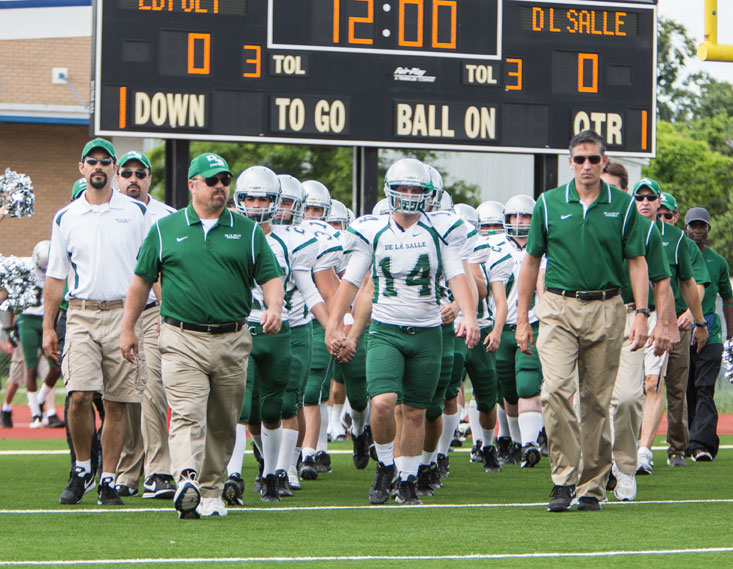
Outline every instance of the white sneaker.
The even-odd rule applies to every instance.
[[[615,497],[620,501],[632,501],[636,498],[637,486],[635,476],[626,474],[619,471],[616,475],[617,479],[617,483],[614,492]]]
[[[651,450],[645,447],[640,447],[638,451],[637,460],[637,467],[636,474],[643,475],[651,475],[653,471],[653,456]]]
[[[203,497],[197,508],[198,513],[203,517],[218,516],[224,517],[228,515],[228,511],[221,498],[219,497],[208,497],[210,498]]]
[[[29,426],[32,429],[37,429],[42,427],[43,425],[41,416],[34,416]]]

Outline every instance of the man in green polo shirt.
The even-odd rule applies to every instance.
[[[696,263],[690,254],[694,252],[699,253],[699,249],[691,247],[683,232],[674,225],[678,219],[676,199],[668,193],[662,191],[657,216],[657,227],[660,232],[672,275],[671,284],[675,299],[675,309],[680,340],[671,347],[666,372],[655,377],[647,376],[645,383],[645,398],[637,463],[637,474],[652,474],[653,464],[651,448],[664,412],[664,390],[659,387],[666,387],[667,417],[668,465],[674,467],[686,466],[684,455],[689,439],[685,398],[689,365],[690,331],[694,323],[702,323],[693,329],[693,343],[697,344],[696,350],[702,349],[707,339],[707,330],[700,303],[705,286],[710,281],[706,268],[701,260]]]
[[[705,208],[696,207],[689,210],[685,217],[685,233],[697,246],[706,262],[711,282],[705,291],[702,301],[702,310],[707,324],[709,335],[708,341],[700,351],[690,346],[690,365],[687,389],[689,436],[689,443],[686,453],[692,460],[702,462],[712,461],[716,457],[719,447],[719,439],[717,433],[717,424],[718,414],[714,400],[715,386],[720,370],[723,350],[721,321],[716,311],[716,301],[719,294],[723,302],[723,308],[726,324],[726,339],[733,337],[733,292],[731,288],[729,267],[727,261],[723,257],[707,246],[707,237],[711,227],[710,215]]]
[[[547,511],[558,512],[570,509],[578,490],[578,509],[582,511],[600,511],[611,463],[609,408],[614,383],[607,378],[616,376],[625,323],[625,311],[620,292],[625,276],[624,259],[628,260],[629,278],[637,311],[629,336],[632,351],[643,347],[648,336],[647,318],[648,279],[643,231],[633,201],[629,195],[601,180],[601,174],[607,161],[604,140],[594,131],[583,131],[570,141],[570,165],[575,177],[570,183],[541,194],[533,213],[525,256],[520,274],[516,338],[518,347],[529,354],[533,341],[528,312],[535,289],[542,255],[546,254],[548,262],[545,280],[546,292],[533,309],[540,322],[537,345],[544,376],[541,398],[554,486]],[[571,402],[573,394],[579,398],[580,421]]]
[[[226,209],[232,175],[225,160],[216,154],[208,153],[192,159],[188,184],[192,199],[188,207],[157,221],[150,231],[140,251],[136,268],[127,296],[121,340],[122,354],[131,361],[137,357],[139,346],[132,327],[145,307],[152,284],[160,278],[162,302],[160,311],[162,319],[159,346],[162,356],[162,376],[171,413],[169,442],[173,475],[179,481],[173,504],[182,518],[228,514],[221,499],[226,467],[234,446],[236,425],[242,406],[245,388],[245,373],[253,340],[244,322],[252,306],[251,291],[255,282],[261,286],[267,307],[261,319],[263,333],[278,333],[281,323],[280,316],[284,293],[280,278],[281,272],[261,230],[256,223]]]

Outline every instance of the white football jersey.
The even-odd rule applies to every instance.
[[[319,248],[315,264],[312,268],[315,273],[332,267],[338,273],[344,269],[343,249],[336,230],[325,222],[318,220],[304,220],[298,227],[305,229],[314,235],[318,241]]]
[[[284,287],[285,297],[281,314],[282,321],[289,321],[290,315],[293,311],[292,304],[295,287],[293,273],[295,271],[310,271],[317,253],[317,241],[314,236],[296,226],[278,225],[272,225],[272,231],[265,236],[276,259],[284,274],[281,278]],[[249,321],[259,323],[266,307],[262,288],[257,283],[252,290],[252,309],[248,318]]]
[[[456,246],[450,246],[428,216],[421,214],[417,222],[406,228],[400,227],[390,215],[359,217],[347,230],[356,236],[351,240],[353,253],[343,279],[359,287],[370,267],[375,287],[372,312],[372,319],[387,324],[402,326],[432,327],[441,326],[438,279],[442,272],[447,280],[464,273]]]

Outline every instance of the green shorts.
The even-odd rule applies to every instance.
[[[465,365],[465,360],[467,351],[467,347],[464,338],[455,337],[453,367],[450,382],[446,391],[445,399],[448,400],[456,398],[466,374]]]
[[[486,347],[483,342],[491,331],[491,327],[481,329],[481,337],[478,345],[466,351],[465,367],[472,384],[473,393],[476,399],[478,410],[485,413],[491,412],[494,408],[497,401],[497,384],[496,361],[495,353],[486,352]]]
[[[247,369],[244,404],[240,416],[240,423],[276,425],[280,420],[283,404],[283,398],[290,378],[291,356],[290,342],[291,332],[287,322],[283,322],[280,332],[274,335],[263,333],[260,324],[248,323],[252,339],[252,346]]]
[[[312,337],[312,352],[310,367],[304,394],[304,405],[309,406],[314,406],[319,404],[328,400],[330,388],[330,382],[333,371],[333,359],[329,352],[325,343],[325,331],[317,321],[312,321],[313,330]]]
[[[39,315],[21,315],[17,317],[18,332],[23,352],[26,368],[38,367],[39,350],[42,346],[42,340],[43,332],[42,327],[43,317]],[[51,360],[46,359],[51,367],[56,367],[56,364]]]
[[[454,348],[456,341],[455,330],[453,323],[442,326],[442,336],[443,342],[441,358],[441,367],[438,385],[432,401],[426,412],[426,419],[431,421],[436,419],[442,415],[446,398],[446,393],[452,378],[454,357]]]
[[[291,354],[290,376],[283,401],[282,418],[289,419],[295,416],[298,409],[302,407],[303,401],[303,394],[310,367],[312,339],[312,326],[310,322],[306,324],[290,328],[290,342]]]
[[[370,326],[366,360],[367,388],[371,398],[384,393],[396,393],[404,404],[419,409],[427,409],[433,398],[439,381],[442,352],[442,327],[402,327],[373,321]]]
[[[334,375],[340,376],[345,385],[346,393],[350,406],[355,410],[360,412],[366,409],[368,402],[368,397],[366,367],[367,347],[369,334],[365,330],[360,337],[357,346],[355,355],[349,363],[337,363],[337,369],[340,372]]]
[[[501,395],[508,403],[513,405],[517,404],[518,398],[530,398],[540,394],[542,383],[542,370],[536,347],[532,348],[532,355],[525,354],[518,349],[515,336],[516,326],[512,325],[505,325],[502,334],[500,347],[496,355],[496,367]],[[536,343],[538,333],[539,323],[535,323],[531,325]]]

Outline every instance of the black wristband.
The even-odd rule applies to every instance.
[[[642,314],[648,318],[650,317],[651,313],[651,312],[649,308],[640,308],[636,310],[636,314]]]

